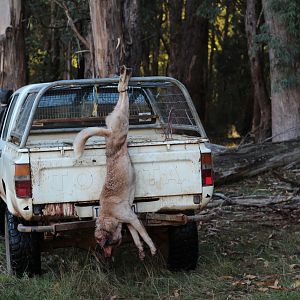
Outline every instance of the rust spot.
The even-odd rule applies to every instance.
[[[76,216],[75,207],[76,206],[72,203],[58,203],[54,204],[47,204],[43,210],[43,215],[46,216],[62,216],[67,217],[72,216]]]

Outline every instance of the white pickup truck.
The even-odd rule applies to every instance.
[[[105,176],[105,140],[100,137],[91,138],[87,143],[83,156],[76,160],[74,156],[72,144],[75,136],[83,127],[98,126],[105,126],[105,118],[112,110],[118,99],[117,87],[118,77],[105,79],[75,80],[36,84],[25,86],[18,90],[8,99],[3,91],[1,95],[0,182],[0,221],[2,231],[5,235],[7,266],[9,271],[19,275],[24,273],[39,273],[41,268],[41,251],[51,248],[72,246],[87,247],[95,246],[93,235],[95,220],[100,209],[98,200]],[[162,247],[168,266],[172,269],[183,269],[187,270],[195,268],[198,256],[198,234],[193,212],[204,208],[212,197],[213,191],[212,166],[211,152],[205,145],[209,142],[186,88],[175,79],[166,77],[135,77],[130,80],[129,87],[130,110],[129,151],[136,174],[137,182],[133,209],[144,223],[159,248],[163,243],[169,247]]]

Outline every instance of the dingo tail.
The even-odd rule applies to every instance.
[[[95,127],[89,127],[80,131],[75,138],[73,145],[74,152],[76,159],[80,158],[84,150],[85,145],[88,139],[93,136],[99,136],[108,137],[110,134],[110,130],[106,129],[107,128]]]

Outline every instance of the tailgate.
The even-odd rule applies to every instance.
[[[85,202],[98,200],[104,181],[106,170],[105,161],[106,161],[104,145],[100,147],[87,147],[82,157],[76,161],[70,148],[66,149],[42,151],[31,151],[30,156],[32,182],[33,204],[72,202]],[[200,166],[199,160],[200,156],[199,141],[192,143],[175,142],[169,143],[133,143],[128,147],[136,174],[137,183],[135,197],[138,198],[149,198],[165,196],[193,194],[198,194],[202,193]]]

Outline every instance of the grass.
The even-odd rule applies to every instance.
[[[238,219],[234,219],[230,214],[203,226],[199,232],[200,242],[199,246],[200,254],[197,269],[192,272],[184,272],[172,273],[165,269],[163,259],[158,255],[154,257],[146,257],[145,262],[140,262],[137,257],[137,250],[131,245],[122,245],[119,249],[113,262],[108,262],[100,255],[87,252],[83,250],[70,248],[57,250],[49,254],[44,253],[42,267],[44,272],[41,276],[32,278],[25,277],[17,278],[7,275],[5,269],[5,251],[4,242],[0,240],[0,300],[67,299],[77,300],[94,299],[197,299],[245,299],[249,300],[280,299],[296,300],[300,299],[300,223],[291,223],[287,220],[270,222],[266,223],[261,218],[254,222],[246,222],[249,211],[240,212]],[[261,191],[266,191],[266,195],[277,194],[276,183],[271,177],[258,178],[255,182],[246,180],[246,184],[228,185],[224,192],[228,195],[256,195]]]
[[[172,273],[164,269],[162,260],[158,257],[152,258],[148,257],[144,262],[139,262],[134,247],[123,246],[117,255],[114,262],[107,262],[100,256],[76,249],[63,249],[55,252],[50,255],[44,255],[43,262],[44,274],[39,277],[29,278],[25,276],[19,279],[6,274],[4,270],[4,246],[1,242],[1,260],[0,291],[1,299],[128,299],[300,299],[300,292],[292,285],[299,284],[300,274],[300,227],[297,223],[286,227],[265,227],[261,225],[246,223],[238,226],[233,223],[226,222],[219,225],[217,234],[210,232],[209,228],[204,228],[200,235],[201,239],[200,248],[201,253],[197,269],[188,273]]]

